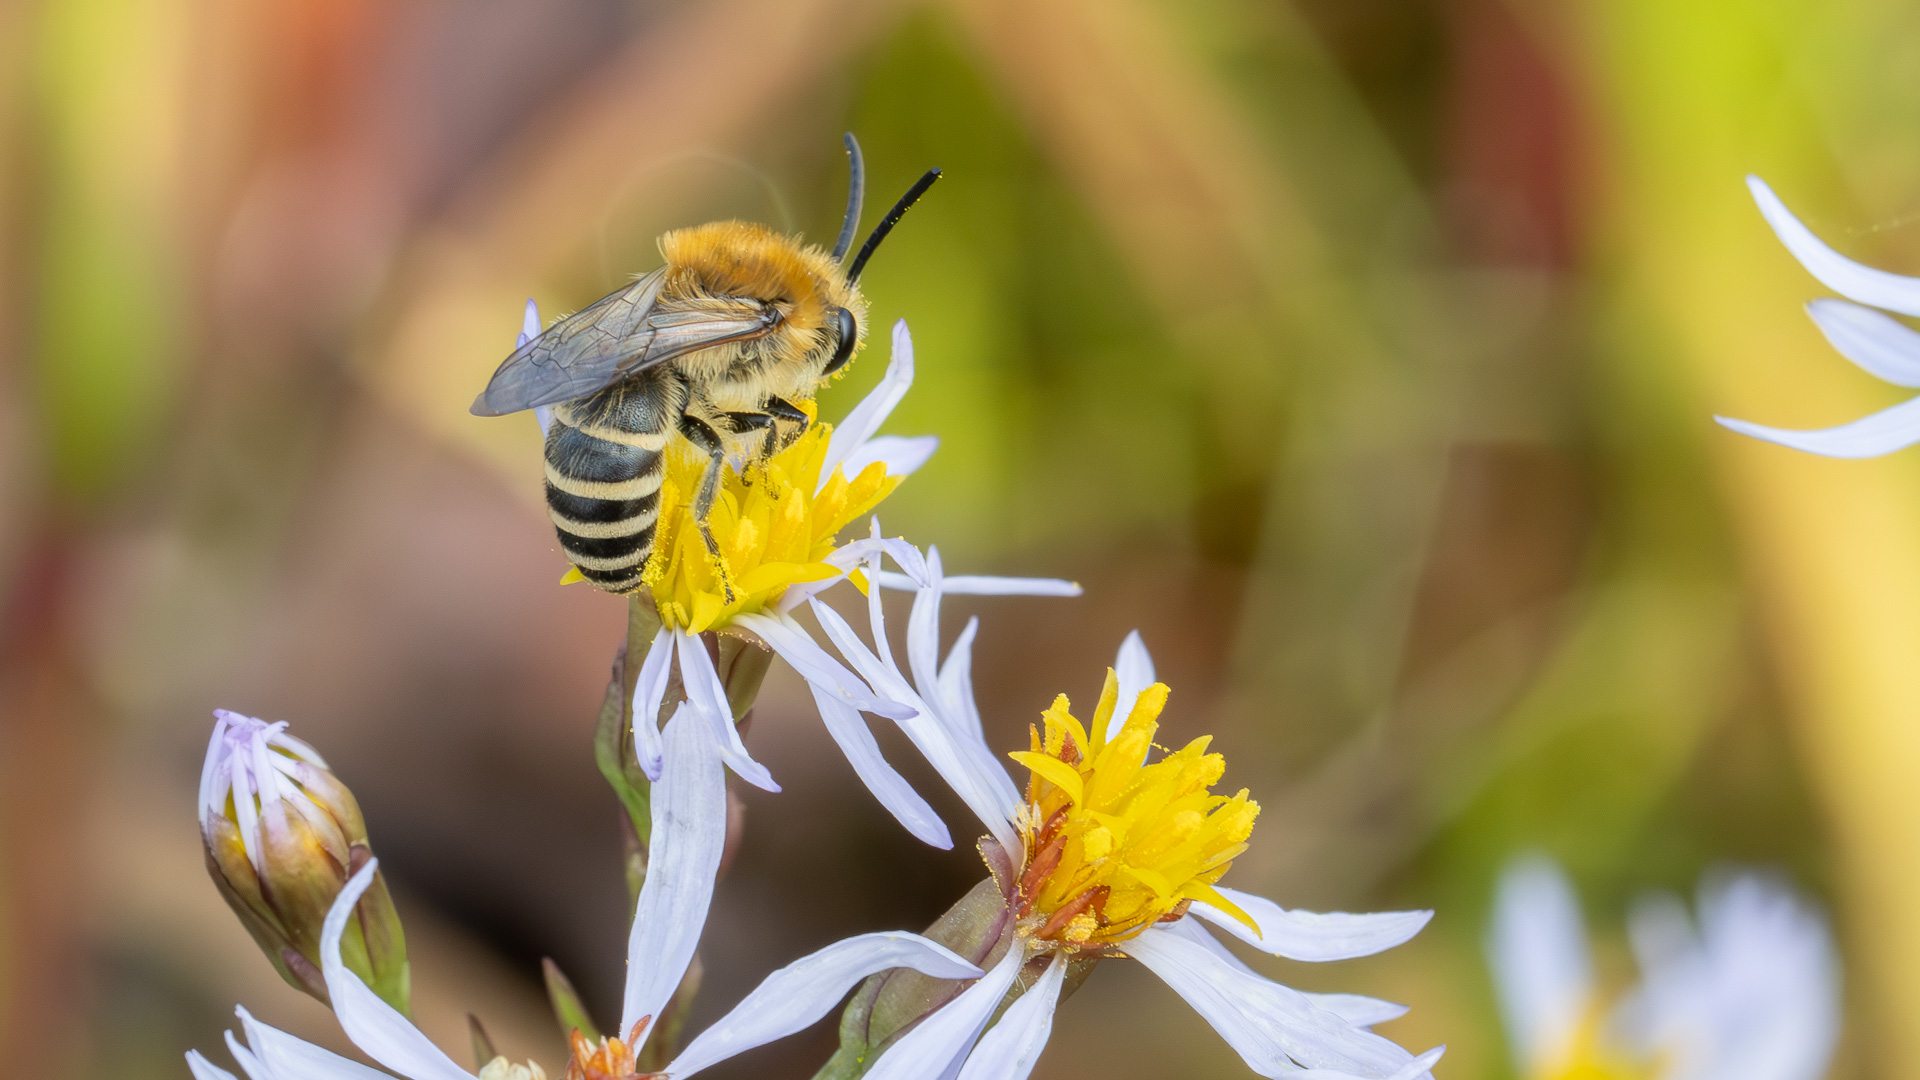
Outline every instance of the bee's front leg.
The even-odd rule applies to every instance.
[[[716,496],[726,449],[722,439],[709,424],[692,414],[682,412],[679,425],[681,432],[695,447],[707,455],[709,460],[693,507],[695,522],[710,556],[723,566],[717,544],[712,534],[708,520]],[[733,602],[734,598],[731,582],[723,571],[721,577],[727,603]]]

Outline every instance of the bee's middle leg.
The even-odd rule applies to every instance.
[[[679,422],[681,433],[698,449],[707,455],[709,459],[693,506],[695,522],[708,552],[717,562],[720,558],[719,548],[712,534],[708,519],[716,496],[726,449],[722,439],[708,423],[689,413],[682,413]],[[727,602],[734,600],[731,583],[722,576]]]

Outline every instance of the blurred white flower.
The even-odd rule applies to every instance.
[[[1155,682],[1152,661],[1137,633],[1124,642],[1090,729],[1071,716],[1063,697],[1048,712],[1040,750],[1015,754],[1035,775],[1025,797],[986,745],[970,682],[970,651],[978,620],[970,623],[941,663],[938,606],[949,588],[937,553],[891,545],[869,551],[868,576],[877,580],[883,550],[917,589],[907,632],[908,672],[893,658],[878,597],[870,595],[871,648],[832,610],[816,604],[816,615],[843,655],[879,692],[916,709],[900,726],[992,834],[1009,865],[994,868],[1015,924],[1000,958],[983,978],[934,1011],[887,1049],[866,1076],[871,1080],[958,1076],[959,1080],[1024,1080],[1046,1044],[1068,964],[1077,957],[1124,954],[1140,961],[1190,1004],[1263,1077],[1406,1079],[1426,1076],[1444,1047],[1416,1057],[1367,1027],[1404,1014],[1402,1006],[1359,996],[1303,994],[1255,973],[1188,913],[1269,954],[1311,962],[1367,956],[1409,940],[1432,916],[1424,911],[1361,915],[1288,911],[1264,898],[1214,885],[1241,850],[1259,808],[1242,792],[1230,798],[1209,793],[1225,765],[1203,737],[1153,763],[1148,760],[1166,687]],[[987,1023],[1023,968],[1037,959],[1046,963],[1038,979],[989,1030]]]
[[[665,728],[666,766],[654,790],[651,856],[630,937],[621,1029],[625,1039],[574,1040],[575,1061],[613,1077],[638,1077],[635,1061],[648,1036],[650,1023],[670,1001],[690,963],[707,916],[725,832],[725,777],[720,751],[701,720],[682,707]],[[893,968],[909,968],[941,979],[973,979],[985,973],[942,946],[910,933],[871,933],[843,940],[774,972],[733,1010],[694,1039],[664,1071],[665,1077],[686,1077],[738,1053],[797,1032],[824,1017],[864,977]],[[471,1080],[476,1074],[458,1065],[344,965],[339,948],[355,903],[372,882],[378,863],[374,859],[351,878],[328,913],[321,941],[322,970],[336,1016],[349,1039],[369,1057],[408,1080]],[[245,1044],[228,1033],[228,1046],[250,1080],[386,1080],[384,1075],[261,1023],[240,1008]],[[186,1056],[196,1080],[234,1080],[196,1051]],[[489,1080],[511,1074],[514,1068],[499,1059],[483,1071]],[[530,1064],[527,1076],[545,1075]]]
[[[1609,1011],[1595,988],[1578,902],[1563,872],[1548,859],[1529,857],[1516,861],[1502,876],[1488,938],[1489,959],[1518,1071],[1532,1080],[1584,1077],[1654,1078],[1658,1080],[1817,1080],[1826,1072],[1840,1028],[1837,956],[1824,920],[1783,885],[1748,873],[1701,888],[1698,932],[1677,897],[1658,895],[1641,900],[1630,917],[1629,933],[1643,979]]]
[[[1867,267],[1842,256],[1816,237],[1758,177],[1748,176],[1748,185],[1763,215],[1790,252],[1818,281],[1850,300],[1820,299],[1809,302],[1808,312],[1831,344],[1845,357],[1878,378],[1901,387],[1920,388],[1920,333],[1886,314],[1920,315],[1920,280]],[[1843,458],[1863,458],[1883,455],[1920,442],[1920,397],[1840,426],[1817,430],[1781,429],[1716,415],[1715,420],[1733,431],[1814,454]]]

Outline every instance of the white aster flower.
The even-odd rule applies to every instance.
[[[574,1038],[574,1061],[614,1077],[639,1077],[635,1061],[649,1034],[649,1023],[667,1006],[686,972],[706,919],[725,834],[724,760],[701,720],[683,707],[665,728],[666,767],[653,792],[650,861],[630,937],[620,1037],[593,1043]],[[912,933],[867,933],[835,943],[774,972],[729,1013],[694,1039],[658,1076],[685,1078],[736,1054],[802,1030],[827,1015],[858,982],[881,971],[906,967],[939,979],[977,979],[986,973],[942,946]],[[475,1073],[461,1067],[345,966],[339,948],[355,903],[370,884],[378,862],[374,860],[353,876],[327,915],[321,946],[323,972],[341,1028],[361,1051],[405,1080],[473,1080]],[[385,1075],[261,1023],[240,1008],[245,1043],[227,1033],[233,1056],[250,1080],[389,1080]],[[545,1077],[537,1065],[513,1066],[498,1058],[479,1073],[486,1080]],[[234,1080],[233,1075],[192,1051],[186,1057],[196,1080]]]
[[[1426,1075],[1444,1048],[1415,1057],[1367,1027],[1405,1013],[1401,1006],[1355,995],[1312,995],[1270,981],[1243,963],[1188,913],[1269,954],[1312,962],[1367,956],[1409,940],[1432,916],[1425,911],[1362,915],[1287,911],[1269,900],[1215,884],[1242,850],[1259,808],[1243,791],[1229,798],[1210,793],[1225,767],[1205,737],[1149,762],[1167,687],[1154,681],[1151,657],[1136,633],[1123,644],[1091,724],[1083,727],[1060,697],[1046,714],[1033,751],[1012,754],[1033,773],[1024,795],[986,745],[969,678],[970,650],[978,622],[970,623],[942,663],[938,637],[940,599],[950,588],[937,554],[884,549],[917,590],[907,633],[907,671],[893,658],[878,597],[870,597],[871,649],[836,612],[816,604],[816,615],[843,655],[878,692],[916,709],[900,726],[986,826],[998,848],[982,844],[1014,923],[986,976],[932,1013],[887,1048],[868,1074],[870,1080],[957,1076],[961,1080],[1023,1080],[1045,1046],[1068,964],[1077,959],[1122,955],[1139,960],[1196,1009],[1259,1075],[1412,1079]],[[1041,967],[1035,983],[988,1029],[992,1013],[1028,965]],[[877,549],[869,553],[868,575],[880,580]]]
[[[1517,862],[1503,876],[1488,941],[1490,960],[1519,1071],[1532,1080],[1644,1080],[1817,1080],[1826,1072],[1840,1028],[1837,956],[1824,920],[1780,883],[1749,873],[1702,887],[1697,931],[1678,898],[1661,894],[1641,901],[1630,915],[1629,936],[1642,973],[1641,983],[1608,1011],[1594,984],[1578,902],[1560,869],[1537,856]]]
[[[1819,281],[1848,300],[1820,299],[1810,302],[1807,310],[1828,340],[1842,355],[1877,378],[1899,386],[1920,389],[1920,333],[1882,312],[1920,316],[1920,278],[1902,276],[1864,266],[1837,253],[1803,225],[1761,179],[1749,175],[1747,183],[1763,215],[1790,252]],[[1839,458],[1863,458],[1883,455],[1920,442],[1920,397],[1840,426],[1818,430],[1797,430],[1769,427],[1742,420],[1716,416],[1718,422],[1734,431],[1810,453]]]

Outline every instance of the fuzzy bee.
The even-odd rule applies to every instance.
[[[845,218],[831,253],[754,223],[724,221],[668,232],[658,242],[666,264],[553,325],[506,358],[470,409],[477,416],[498,416],[540,406],[554,406],[545,444],[545,494],[562,547],[582,576],[610,593],[638,590],[654,537],[667,443],[677,433],[710,459],[692,508],[708,549],[718,553],[707,523],[728,449],[757,441],[760,456],[771,455],[805,431],[809,416],[797,406],[851,359],[864,337],[867,308],[856,283],[867,261],[906,210],[940,177],[937,168],[922,176],[875,228],[851,263],[841,266],[859,223],[865,174],[858,144],[846,135],[851,175]]]

